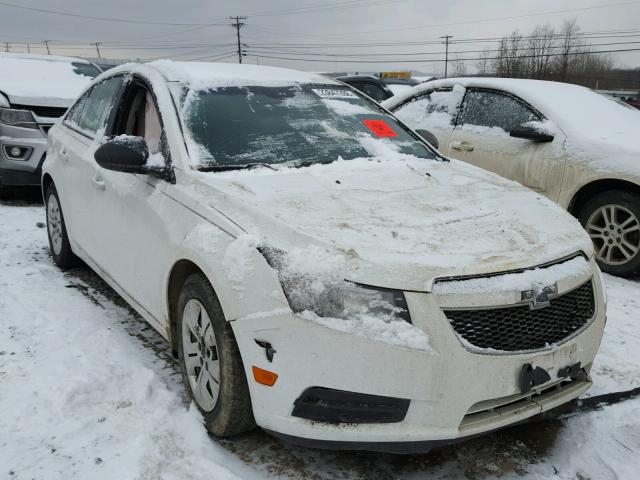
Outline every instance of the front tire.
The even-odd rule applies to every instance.
[[[631,192],[619,190],[610,190],[598,194],[585,203],[578,216],[579,220],[593,241],[596,259],[602,271],[615,275],[627,277],[637,275],[640,271],[640,196]]]
[[[178,353],[184,384],[188,396],[197,406],[203,415],[207,429],[212,434],[221,437],[233,436],[253,429],[255,425],[247,381],[239,350],[232,330],[225,318],[216,295],[206,277],[200,273],[194,273],[186,279],[178,299],[177,312]]]
[[[63,215],[60,201],[55,187],[52,183],[47,189],[45,196],[45,201],[48,239],[51,254],[57,266],[62,270],[66,270],[79,264],[79,258],[72,252]]]

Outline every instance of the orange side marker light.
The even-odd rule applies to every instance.
[[[277,374],[273,372],[259,368],[254,365],[252,369],[255,381],[258,383],[268,386],[273,386],[276,382],[278,378]]]

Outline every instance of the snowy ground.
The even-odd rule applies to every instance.
[[[218,441],[207,436],[198,413],[185,405],[179,372],[163,339],[134,314],[115,293],[86,268],[62,274],[50,260],[44,227],[44,209],[36,201],[0,202],[0,478],[19,479],[256,479],[269,478],[322,479],[471,478],[636,479],[640,470],[640,397],[567,418],[516,427],[417,457],[358,453],[337,453],[291,448],[258,431],[233,441]],[[592,374],[596,383],[589,396],[640,387],[640,283],[606,276],[609,305],[609,318],[602,347]]]

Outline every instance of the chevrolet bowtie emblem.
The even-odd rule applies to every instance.
[[[542,308],[550,305],[550,300],[558,294],[558,289],[557,284],[553,284],[544,287],[521,291],[521,301],[528,301],[531,309]]]

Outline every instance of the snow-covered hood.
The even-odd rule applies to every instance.
[[[576,220],[555,204],[515,183],[458,161],[445,162],[430,160],[376,161],[359,159],[297,169],[240,171],[201,175],[202,181],[224,195],[225,201],[211,205],[237,223],[246,231],[283,250],[323,245],[346,257],[348,266],[345,276],[351,280],[376,286],[428,291],[436,277],[489,273],[536,266],[581,251],[591,255],[591,242]]]
[[[0,92],[6,96],[11,104],[57,107],[68,108],[79,95],[92,80],[90,77],[75,73],[71,58],[64,62],[56,57],[52,60],[41,58],[28,59],[18,56],[5,55],[0,56]],[[83,61],[78,59],[78,64]]]

